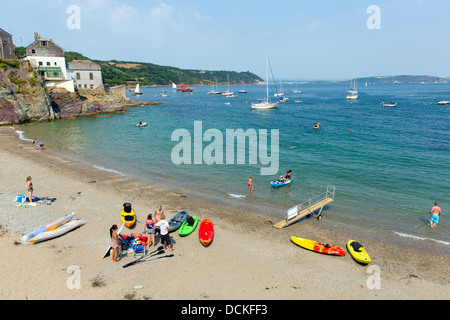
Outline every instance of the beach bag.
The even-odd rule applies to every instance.
[[[16,202],[23,203],[21,202],[26,202],[26,198],[25,195],[20,195],[16,196]]]
[[[126,213],[130,213],[132,208],[131,207],[131,203],[125,203],[123,204],[124,210]]]

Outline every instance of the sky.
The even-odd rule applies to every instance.
[[[0,27],[13,35],[15,46],[27,46],[34,41],[34,31],[53,40],[66,51],[76,51],[92,59],[146,62],[186,69],[240,71],[250,71],[265,79],[265,60],[269,57],[274,77],[286,80],[326,80],[349,79],[354,76],[427,75],[450,77],[450,24],[448,18],[450,11],[450,0],[393,0],[387,1],[365,0],[280,0],[276,1],[260,0],[92,0],[0,0]]]

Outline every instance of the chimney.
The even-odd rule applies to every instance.
[[[36,31],[34,34],[34,37],[35,41],[39,40],[40,36]]]

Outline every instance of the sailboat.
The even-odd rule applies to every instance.
[[[293,90],[293,93],[301,93],[301,89],[300,91],[298,88],[299,83],[297,81],[297,85],[295,90]]]
[[[247,92],[244,87],[244,82],[245,81],[241,81],[243,86],[243,88],[238,91],[238,93],[247,93]]]
[[[217,87],[217,81],[216,79],[216,84],[215,86],[213,81],[212,86],[212,87],[210,91],[209,90],[207,94],[211,95],[216,94],[222,94],[216,89]]]
[[[350,81],[350,89],[347,91],[348,95],[346,96],[347,100],[355,100],[358,98],[357,83],[357,79],[355,74],[355,78]]]
[[[274,96],[275,97],[283,97],[284,95],[284,91],[282,85],[281,78],[280,80],[280,92],[275,93]]]
[[[177,85],[173,82],[171,80],[173,90],[178,90],[178,89]]]
[[[230,91],[229,79],[229,75],[227,73],[227,82],[228,84],[227,91],[222,92],[222,96],[232,97],[233,96],[234,98],[234,95],[232,91]]]
[[[189,87],[186,87],[184,83],[181,83],[180,88],[178,88],[182,91],[180,92],[193,92],[193,89]]]
[[[140,95],[144,94],[140,91],[139,83],[137,84],[136,85],[135,90],[133,94],[131,95]]]
[[[251,108],[257,110],[263,110],[277,108],[279,101],[273,102],[269,102],[269,72],[268,74],[269,66],[269,59],[267,55],[266,60],[266,98],[264,99],[259,99],[257,103],[252,102],[251,104]]]

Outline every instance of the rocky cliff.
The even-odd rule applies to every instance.
[[[129,112],[123,105],[136,106],[146,104],[155,104],[151,103],[134,102],[113,93],[91,92],[87,91],[71,93],[64,89],[52,88],[45,87],[42,80],[28,61],[1,60],[0,63],[0,125],[18,124],[35,121],[50,121],[58,119],[72,118],[95,115],[101,113],[108,113]]]
[[[32,121],[54,120],[55,116],[50,99],[39,76],[29,64],[27,60],[13,64],[9,64],[2,63],[0,66],[0,124],[22,123]]]

